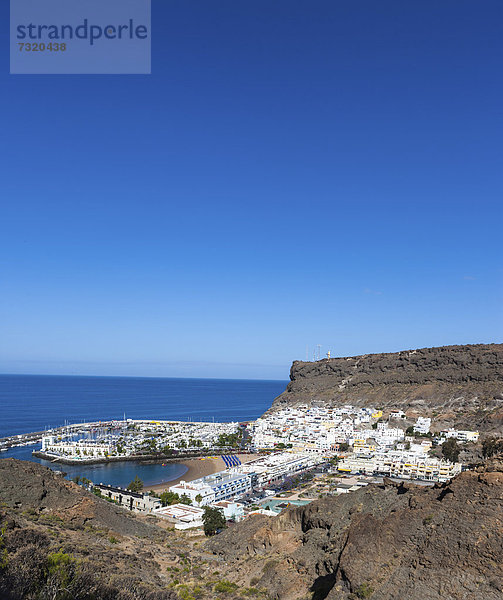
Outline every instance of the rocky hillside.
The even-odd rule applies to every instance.
[[[5,600],[251,600],[355,600],[366,598],[377,600],[500,600],[503,596],[503,467],[498,461],[475,472],[464,472],[450,483],[430,488],[387,482],[345,495],[325,498],[301,508],[286,509],[279,517],[254,516],[208,540],[198,532],[176,532],[154,517],[139,517],[96,497],[40,465],[5,458],[0,461],[0,599]]]
[[[503,473],[501,462],[479,472],[464,472],[450,483],[431,488],[388,482],[379,487],[373,486],[342,496],[325,498],[305,507],[288,509],[276,518],[259,516],[222,533],[209,542],[208,547],[226,563],[229,576],[234,581],[267,589],[269,596],[278,600],[294,600],[306,598],[317,600],[355,600],[365,598],[376,600],[500,600],[503,596],[503,532],[501,521],[503,510]]]
[[[7,600],[71,599],[144,600],[175,600],[178,596],[167,586],[169,580],[160,568],[161,564],[178,564],[177,541],[165,530],[93,495],[39,464],[3,458],[0,462],[0,598]]]
[[[331,405],[349,404],[387,409],[400,408],[413,418],[419,414],[433,416],[439,428],[450,426],[478,428],[482,431],[492,432],[503,431],[503,344],[438,347],[384,354],[372,354],[353,357],[324,359],[316,362],[293,362],[290,374],[291,381],[283,394],[276,398],[270,410],[300,403],[313,402]]]

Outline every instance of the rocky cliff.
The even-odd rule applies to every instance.
[[[296,600],[304,597],[319,600],[354,600],[365,598],[376,600],[463,600],[500,600],[503,596],[503,530],[501,524],[503,509],[503,472],[499,463],[477,472],[464,472],[448,484],[437,485],[433,488],[407,484],[396,484],[386,480],[382,486],[373,486],[342,496],[324,498],[305,507],[288,509],[276,518],[259,516],[224,532],[208,543],[209,548],[227,563],[229,577],[243,585],[252,584],[259,589],[266,589],[271,597],[278,600]]]
[[[39,464],[11,459],[1,459],[0,464],[0,599],[5,600],[98,600],[177,600],[177,595],[167,586],[166,573],[159,564],[178,564],[177,540],[164,529],[97,497]]]
[[[165,523],[153,517],[139,517],[96,497],[40,465],[5,458],[0,461],[0,599],[5,600],[233,600],[355,600],[366,598],[377,600],[500,600],[503,596],[503,465],[498,461],[460,475],[450,483],[428,488],[388,481],[348,494],[323,498],[305,507],[287,509],[279,517],[253,516],[207,541],[197,532],[167,531]]]
[[[400,408],[413,418],[419,414],[433,416],[438,428],[449,426],[478,428],[482,431],[494,432],[503,431],[503,344],[469,345],[419,349],[385,354],[372,354],[352,357],[324,359],[316,362],[295,361],[291,367],[290,382],[285,392],[275,399],[270,411],[288,406],[307,402],[331,405],[349,404],[387,409]]]

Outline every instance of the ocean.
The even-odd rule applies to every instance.
[[[0,437],[36,431],[71,423],[101,420],[131,418],[166,419],[201,421],[242,421],[255,419],[268,409],[275,397],[284,391],[287,381],[201,379],[117,377],[0,375]],[[132,462],[100,465],[64,466],[32,458],[31,452],[40,445],[15,448],[0,454],[0,458],[12,457],[39,462],[56,470],[63,470],[69,477],[84,476],[97,483],[125,486],[137,475],[143,480],[146,486],[180,477],[187,468],[178,463],[148,465]]]

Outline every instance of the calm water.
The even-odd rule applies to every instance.
[[[134,462],[114,463],[94,465],[62,465],[34,458],[31,456],[32,449],[39,448],[39,444],[34,446],[19,447],[0,454],[0,458],[10,457],[37,462],[56,471],[61,471],[67,474],[67,478],[71,479],[76,476],[85,477],[96,483],[104,483],[117,486],[126,487],[138,475],[144,482],[146,490],[151,485],[175,479],[181,476],[188,470],[182,463],[168,463],[163,467],[161,463],[148,465]]]
[[[88,421],[128,418],[149,418],[183,420],[241,421],[255,419],[269,408],[274,398],[285,390],[287,381],[149,378],[0,375],[0,437],[63,425],[66,420],[73,423]],[[87,477],[93,481],[125,486],[138,474],[147,485],[180,477],[187,469],[181,464],[153,465],[130,463],[84,466],[63,466],[34,459],[52,468],[67,471],[69,478],[77,475]],[[17,448],[1,453],[0,458],[12,457],[31,460],[31,451],[39,445]]]

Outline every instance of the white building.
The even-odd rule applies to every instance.
[[[453,438],[457,439],[462,442],[477,442],[479,438],[479,431],[458,430],[450,429],[441,433],[441,434],[447,438]]]
[[[237,502],[233,502],[225,500],[222,500],[211,505],[211,506],[222,510],[226,519],[228,520],[241,521],[244,517],[244,505]]]
[[[113,500],[123,507],[135,512],[150,513],[160,508],[161,506],[161,501],[157,498],[151,496],[147,493],[137,493],[117,487],[101,484],[97,484],[93,487],[100,490],[101,494],[105,497]]]
[[[162,507],[153,512],[158,516],[166,519],[175,525],[175,529],[183,530],[186,529],[203,526],[203,522],[202,518],[204,513],[204,509],[198,507],[181,504],[175,504],[170,506]]]
[[[110,455],[113,450],[113,445],[110,443],[98,442],[84,439],[76,441],[56,441],[55,436],[46,436],[42,438],[42,451],[47,453],[65,457],[75,460],[80,460],[92,458],[101,458]]]
[[[362,456],[356,456],[350,457],[339,463],[337,467],[339,471],[347,473],[355,472],[407,479],[416,479],[442,482],[447,481],[461,472],[462,467],[461,463],[451,463],[414,452],[400,451],[393,451],[366,457]]]
[[[251,491],[251,475],[246,473],[236,472],[228,472],[225,471],[200,478],[190,482],[180,481],[180,483],[169,488],[171,492],[181,495],[185,495],[189,497],[192,502],[202,506],[215,503],[224,500],[230,500]],[[196,498],[201,498],[198,503]]]
[[[396,409],[398,410],[392,410],[389,415],[389,420],[398,419],[404,419],[406,418],[406,414],[401,410]]]
[[[431,422],[431,418],[423,417],[418,417],[417,421],[413,428],[415,433],[423,434],[427,434],[430,430]]]
[[[282,452],[259,458],[232,469],[241,473],[248,473],[253,479],[253,485],[263,486],[270,485],[281,482],[284,478],[294,476],[322,462],[317,453],[310,453]]]

